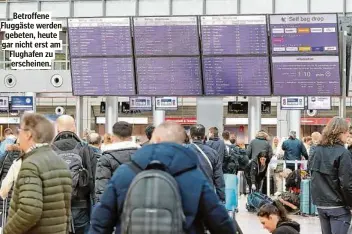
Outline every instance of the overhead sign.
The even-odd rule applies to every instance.
[[[178,106],[178,98],[176,97],[156,97],[155,100],[155,109],[158,110],[177,110]]]
[[[151,111],[152,109],[152,98],[150,97],[130,97],[130,110],[146,110]]]
[[[11,110],[14,111],[32,111],[33,109],[33,97],[31,96],[12,96],[11,99]]]
[[[281,109],[284,110],[304,110],[305,108],[305,98],[303,97],[281,97]]]
[[[332,105],[331,104],[331,97],[308,97],[308,109],[311,110],[331,110]]]
[[[228,113],[235,114],[248,114],[248,102],[228,102]]]
[[[0,111],[7,111],[5,112],[9,111],[9,97],[0,97]]]

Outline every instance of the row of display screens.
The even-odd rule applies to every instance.
[[[127,96],[132,95],[175,95],[179,96],[218,95],[224,96],[229,95],[264,96],[273,95],[320,95],[339,96],[341,91],[340,85],[337,14],[323,14],[321,15],[270,15],[270,37],[268,37],[268,21],[266,15],[214,16],[147,17],[121,18],[76,18],[68,20],[71,69],[74,95],[84,96],[105,95]],[[270,38],[271,58],[269,58],[269,47],[268,38]]]

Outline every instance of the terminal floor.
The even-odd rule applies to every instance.
[[[239,198],[239,211],[236,215],[236,219],[238,222],[244,234],[265,234],[270,233],[264,229],[258,219],[254,213],[250,213],[245,209],[246,199],[245,195]],[[320,223],[318,217],[305,217],[297,215],[293,215],[295,216],[291,216],[292,219],[301,224],[301,234],[321,234]]]

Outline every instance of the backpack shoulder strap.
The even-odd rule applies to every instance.
[[[130,167],[135,174],[137,174],[143,171],[141,168],[132,161],[125,163],[126,165]]]
[[[103,155],[109,155],[117,162],[119,166],[123,164],[112,154],[112,151],[106,151],[101,154]]]
[[[194,145],[197,149],[202,155],[206,160],[208,163],[212,171],[213,169],[213,167],[208,157],[201,148],[197,145],[193,143],[191,144]]]

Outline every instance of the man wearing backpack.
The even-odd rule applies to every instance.
[[[224,141],[219,138],[219,131],[217,127],[211,127],[209,130],[209,140],[205,143],[213,149],[217,151],[221,161],[222,162],[224,158],[228,155],[228,152]]]
[[[52,148],[67,163],[70,170],[73,181],[73,186],[71,208],[74,230],[70,233],[81,234],[86,233],[87,229],[89,229],[90,215],[95,198],[94,187],[94,182],[96,166],[96,155],[91,147],[87,144],[82,142],[82,140],[75,134],[76,130],[75,121],[71,116],[63,115],[57,119],[56,124],[58,134],[53,141]]]
[[[108,145],[104,150],[102,155],[98,161],[96,173],[95,190],[97,202],[99,202],[102,195],[106,188],[108,182],[112,176],[115,170],[122,164],[130,161],[131,155],[135,153],[141,146],[131,141],[132,131],[132,125],[123,121],[121,121],[114,124],[113,129],[112,144]]]
[[[205,127],[200,124],[195,124],[190,129],[190,135],[192,140],[192,144],[185,146],[191,149],[197,154],[200,166],[200,168],[208,179],[211,186],[215,187],[217,195],[221,201],[225,202],[225,185],[223,173],[222,168],[222,162],[219,156],[217,151],[213,149],[209,146],[203,143],[205,136]]]
[[[114,174],[92,216],[90,234],[112,233],[115,225],[115,234],[170,233],[204,234],[203,223],[211,233],[235,234],[235,227],[225,208],[220,202],[203,173],[197,168],[198,160],[194,152],[183,146],[185,136],[183,127],[173,122],[165,122],[157,127],[153,133],[152,144],[145,146],[133,155],[130,162],[119,167]],[[148,168],[154,168],[154,170],[144,170]]]

